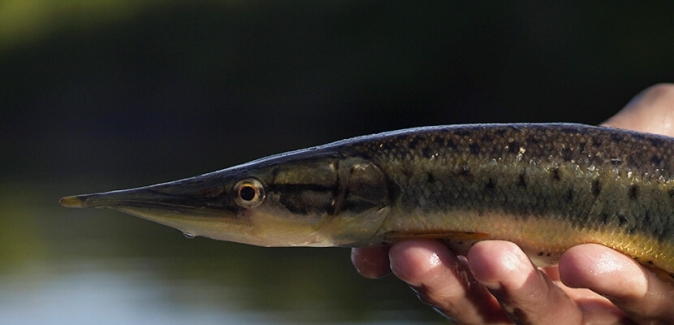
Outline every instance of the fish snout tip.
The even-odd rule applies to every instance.
[[[83,207],[83,201],[80,197],[76,196],[66,196],[68,197],[64,197],[59,200],[59,204],[64,207],[74,208],[78,208]]]

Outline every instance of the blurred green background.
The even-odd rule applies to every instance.
[[[394,324],[445,323],[444,319],[416,299],[406,286],[392,277],[375,281],[362,279],[352,268],[347,249],[267,249],[181,236],[180,232],[107,210],[71,210],[57,206],[60,196],[139,186],[201,174],[267,155],[369,133],[423,125],[494,122],[562,122],[601,123],[647,86],[674,79],[674,2],[534,2],[262,1],[0,0],[0,324],[290,324],[295,323]]]

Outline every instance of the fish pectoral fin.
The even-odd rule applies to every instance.
[[[393,231],[385,234],[387,241],[393,242],[412,239],[427,239],[442,240],[456,242],[464,241],[469,242],[474,242],[489,239],[490,235],[486,233],[472,232],[444,231]]]

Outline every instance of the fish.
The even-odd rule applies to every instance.
[[[671,281],[674,276],[674,138],[613,128],[568,123],[474,124],[420,127],[357,137],[268,157],[191,178],[131,189],[63,197],[59,203],[65,207],[105,207],[178,229],[189,237],[198,236],[260,246],[363,247],[386,245],[406,239],[421,238],[442,240],[457,254],[464,255],[473,244],[482,240],[504,240],[516,243],[536,265],[553,265],[569,247],[587,243],[601,244],[631,257]]]

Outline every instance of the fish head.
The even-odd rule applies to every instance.
[[[70,207],[106,207],[181,230],[187,236],[199,236],[260,246],[359,246],[370,240],[384,220],[388,210],[390,186],[380,168],[366,159],[339,157],[333,154],[316,156],[307,154],[277,156],[182,180],[131,189],[66,197],[60,200],[62,205]]]

